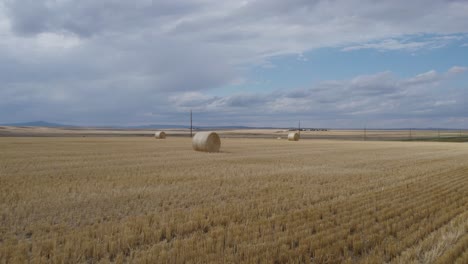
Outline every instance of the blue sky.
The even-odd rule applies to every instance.
[[[468,2],[460,0],[402,0],[379,2],[368,0],[307,1],[303,0],[282,1],[278,0],[235,1],[195,0],[151,1],[144,0],[130,1],[105,0],[93,1],[0,0],[0,123],[24,122],[38,120],[78,125],[96,125],[187,124],[189,110],[194,110],[197,125],[295,126],[300,119],[308,127],[351,128],[366,126],[375,128],[428,127],[468,128]]]
[[[322,48],[298,54],[273,57],[268,60],[271,64],[266,67],[256,66],[249,68],[246,77],[249,81],[243,84],[225,86],[214,92],[219,95],[227,95],[236,91],[253,92],[261,92],[278,89],[304,88],[321,81],[341,79],[349,79],[359,75],[386,71],[390,71],[403,78],[408,78],[415,75],[432,70],[442,72],[455,65],[466,65],[468,58],[468,46],[461,46],[468,42],[468,35],[457,34],[451,36],[459,38],[447,43],[442,47],[424,50],[390,50],[366,49],[343,51],[343,47]],[[415,41],[422,41],[438,36],[406,36]],[[466,84],[468,75],[457,78],[461,85]]]

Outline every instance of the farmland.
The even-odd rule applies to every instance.
[[[316,131],[301,131],[301,138],[306,139],[350,140],[383,141],[431,141],[454,142],[468,142],[468,131],[459,129],[431,130],[426,129],[420,130],[404,129],[406,130],[366,130],[362,129],[340,130],[338,129],[328,130]],[[154,129],[131,129],[71,127],[22,127],[0,126],[0,136],[17,137],[58,137],[85,136],[98,137],[108,136],[131,137],[154,136]],[[221,136],[231,138],[264,138],[275,139],[280,136],[284,137],[288,134],[288,129],[280,129],[265,128],[261,129],[221,129],[217,131]],[[165,131],[169,133],[172,137],[188,137],[190,133],[188,129],[170,129]],[[196,128],[195,132],[199,131]]]
[[[192,151],[190,138],[169,136],[167,140],[157,140],[147,137],[0,137],[0,263],[73,263],[77,262],[100,263],[114,262],[119,263],[324,263],[468,263],[468,143],[307,140],[296,142],[274,139],[222,138],[221,153],[204,153]]]

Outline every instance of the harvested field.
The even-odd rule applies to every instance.
[[[431,142],[378,142],[319,140],[302,140],[293,144],[287,140],[223,138],[221,153],[207,153],[192,151],[190,138],[174,137],[159,141],[143,137],[0,137],[0,263],[73,263],[80,262],[185,263],[380,263],[384,262],[405,263],[468,263],[468,144]]]
[[[369,130],[333,130],[323,131],[301,131],[300,136],[303,139],[317,139],[367,141],[434,141],[457,142],[468,142],[468,131],[464,130]],[[97,128],[75,127],[21,127],[5,126],[0,128],[0,137],[107,137],[111,136],[116,137],[145,137],[154,136],[155,129],[135,129]],[[214,130],[223,138],[254,138],[275,139],[279,136],[286,137],[291,131],[283,129],[212,129],[208,130]],[[165,129],[166,134],[171,137],[190,137],[190,129]],[[193,133],[201,131],[197,129]]]

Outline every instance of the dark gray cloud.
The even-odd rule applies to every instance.
[[[228,107],[256,107],[261,106],[265,103],[268,102],[268,98],[265,96],[253,94],[239,94],[228,97],[226,101],[225,100],[225,105]]]
[[[44,32],[69,32],[80,36],[87,37],[102,33],[120,32],[130,30],[145,28],[156,28],[166,20],[173,18],[177,18],[186,14],[195,12],[204,7],[201,1],[181,1],[173,0],[149,1],[145,0],[129,1],[102,0],[100,1],[87,0],[77,1],[52,1],[30,0],[6,0],[5,4],[8,14],[11,19],[13,28],[18,34],[36,34]]]

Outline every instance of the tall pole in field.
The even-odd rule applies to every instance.
[[[412,141],[412,128],[410,128],[410,138]]]
[[[298,132],[300,137],[301,128],[299,127],[301,127],[300,124],[300,119],[298,125]]]
[[[440,140],[440,129],[438,129],[438,137]]]
[[[367,139],[367,124],[364,128],[364,141],[368,140]]]
[[[190,137],[193,137],[192,132],[192,110],[190,110]]]

